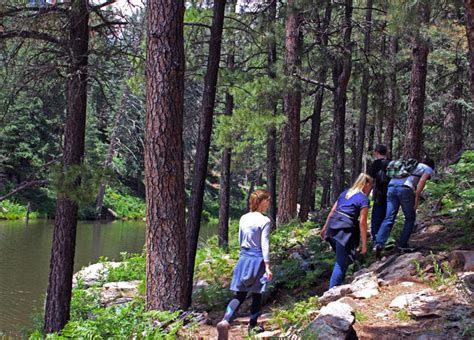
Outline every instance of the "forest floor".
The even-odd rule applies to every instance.
[[[410,241],[420,259],[419,268],[410,270],[399,278],[379,285],[379,294],[366,299],[360,299],[342,296],[341,301],[351,306],[355,312],[355,321],[353,328],[359,339],[394,339],[398,338],[411,339],[467,339],[474,335],[474,311],[472,295],[467,296],[455,286],[461,272],[474,271],[474,244],[472,240],[473,226],[459,226],[452,217],[439,215],[420,216],[417,228]],[[257,337],[262,338],[278,337],[298,338],[301,333],[296,326],[283,330],[271,322],[273,312],[279,308],[284,308],[288,296],[293,300],[299,295],[308,297],[308,292],[280,290],[263,308],[264,315],[258,320],[268,331]],[[430,307],[424,304],[419,311],[410,310],[410,306],[398,310],[390,307],[393,300],[403,294],[428,294],[430,302],[437,301]],[[207,324],[200,325],[193,337],[197,339],[214,339],[218,337],[215,326],[222,316],[221,313],[209,313]],[[249,309],[242,305],[241,314],[232,322],[229,335],[230,339],[247,339],[247,328],[248,316],[244,313]],[[393,251],[386,253],[382,259],[371,264],[369,268],[381,268],[399,260],[400,255]],[[322,295],[326,287],[330,273],[324,273],[312,289],[311,294]],[[440,264],[443,260],[452,269],[452,273],[441,273],[442,269],[436,266],[437,260]],[[452,255],[457,251],[467,256],[460,261]],[[345,282],[351,282],[354,277],[348,277]],[[309,315],[307,319],[314,319],[316,315]]]

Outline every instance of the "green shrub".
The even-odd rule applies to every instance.
[[[8,219],[8,220],[25,218],[27,209],[26,206],[21,205],[17,203],[7,200],[3,200],[1,201],[0,202],[0,219]],[[38,217],[38,214],[35,212],[30,212],[29,217],[30,219],[34,219]]]
[[[130,195],[130,194],[120,192],[111,188],[107,188],[106,193],[104,200],[104,205],[114,211],[120,218],[131,219],[143,219],[146,215],[146,205],[144,199]]]
[[[272,311],[272,319],[268,322],[272,325],[278,326],[278,328],[286,330],[290,328],[290,327],[303,328],[312,320],[313,320],[316,315],[317,310],[319,309],[319,305],[317,297],[311,297],[308,299],[303,301],[297,302],[289,306],[289,308],[283,309],[276,309]]]

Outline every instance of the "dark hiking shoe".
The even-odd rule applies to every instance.
[[[264,332],[266,330],[260,325],[258,324],[254,326],[248,326],[248,335],[251,336]]]
[[[218,340],[228,340],[228,336],[230,325],[228,321],[226,320],[222,320],[217,324]]]
[[[374,256],[376,260],[379,260],[383,257],[381,256],[382,250],[383,248],[380,246],[375,246],[373,249]]]
[[[414,252],[416,249],[416,248],[408,246],[404,246],[406,247],[398,247],[398,249],[397,249],[399,254],[402,254]]]

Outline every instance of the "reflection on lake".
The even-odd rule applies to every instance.
[[[53,221],[39,220],[33,220],[27,225],[22,221],[0,221],[0,338],[3,331],[15,335],[20,328],[31,326],[31,315],[39,311],[44,301],[44,295],[47,289],[52,236],[53,232]],[[138,253],[142,251],[145,241],[145,223],[141,221],[116,221],[111,223],[85,222],[79,222],[77,230],[77,239],[74,272],[78,271],[82,266],[96,262],[101,255],[114,260],[120,260],[120,252]],[[215,227],[203,226],[201,237],[207,238],[216,232]]]

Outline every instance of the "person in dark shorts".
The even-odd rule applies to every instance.
[[[253,331],[260,332],[264,329],[257,325],[257,320],[259,316],[262,302],[262,294],[266,287],[266,282],[271,281],[273,276],[269,256],[269,237],[271,229],[271,223],[269,218],[263,214],[268,210],[270,199],[270,192],[263,190],[257,190],[251,194],[250,201],[250,212],[242,216],[239,223],[239,236],[240,250],[239,259],[234,270],[233,276],[230,289],[236,293],[233,298],[229,303],[222,321],[217,324],[218,340],[227,340],[230,326],[230,321],[237,309],[244,301],[249,293],[252,297],[252,303],[250,311],[249,332]]]
[[[367,251],[367,220],[369,205],[368,195],[372,189],[373,180],[368,174],[361,173],[350,189],[343,192],[339,195],[338,199],[334,204],[328,216],[325,224],[321,232],[321,238],[328,241],[336,253],[336,260],[330,281],[329,288],[343,284],[343,283],[348,266],[355,260],[355,254],[360,240],[362,240],[360,253],[364,255]]]

